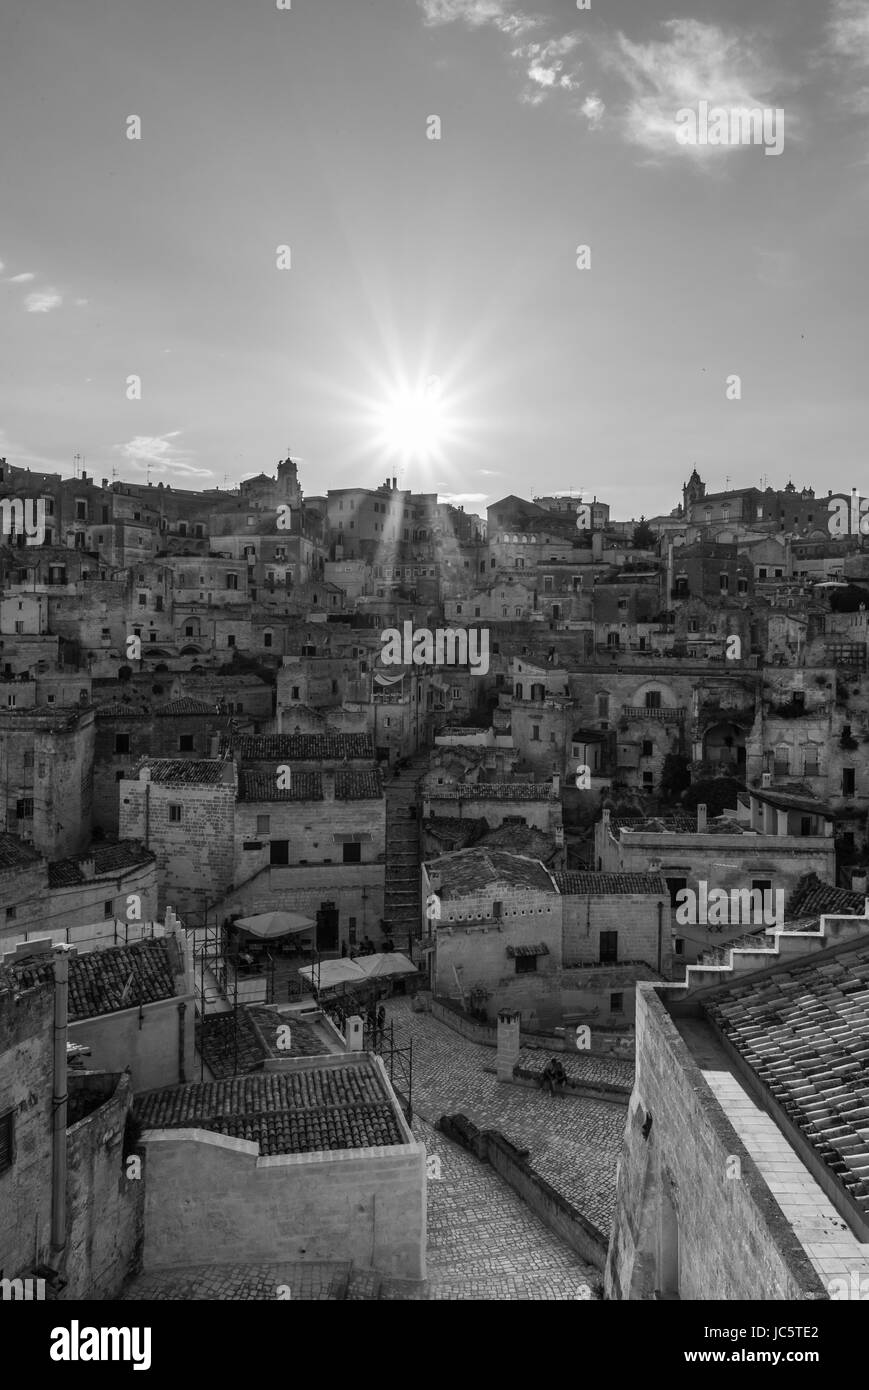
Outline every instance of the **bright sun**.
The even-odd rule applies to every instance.
[[[441,397],[440,380],[431,376],[424,386],[415,389],[407,388],[395,391],[377,411],[377,422],[381,431],[380,443],[390,451],[406,460],[426,460],[437,454],[443,444],[447,428],[447,421]]]

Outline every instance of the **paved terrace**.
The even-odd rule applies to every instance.
[[[626,1122],[626,1108],[617,1104],[582,1098],[554,1097],[528,1087],[498,1082],[494,1074],[495,1049],[469,1041],[428,1014],[414,1013],[407,998],[386,1002],[387,1019],[394,1021],[396,1044],[403,1045],[413,1039],[413,1112],[433,1124],[444,1114],[463,1113],[479,1127],[497,1129],[518,1147],[528,1149],[531,1166],[608,1237],[615,1207],[615,1170]],[[618,1059],[590,1058],[561,1054],[571,1079],[608,1080],[632,1086],[632,1065]],[[525,1051],[519,1061],[523,1067],[534,1054]]]

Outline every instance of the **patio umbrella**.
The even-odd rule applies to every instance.
[[[317,965],[301,967],[297,973],[321,990],[336,988],[340,985],[364,982],[368,978],[357,962],[345,958],[324,960]]]
[[[273,939],[283,936],[313,930],[317,924],[314,920],[294,912],[278,910],[239,919],[233,925],[261,939]]]
[[[366,977],[370,979],[396,975],[404,975],[417,972],[417,967],[405,955],[399,952],[377,953],[368,956],[359,957],[357,963]]]

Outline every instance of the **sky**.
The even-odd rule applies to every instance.
[[[695,465],[710,490],[760,484],[861,489],[869,418],[866,261],[869,206],[869,0],[719,0],[676,7],[668,0],[521,0],[39,0],[5,0],[0,13],[0,319],[0,454],[16,465],[71,474],[76,453],[90,475],[193,487],[232,486],[292,453],[307,495],[350,484],[376,487],[389,475],[477,511],[510,492],[524,497],[569,489],[608,501],[617,519],[671,511]],[[758,144],[682,144],[678,124],[705,101],[710,108],[780,110],[781,153]]]

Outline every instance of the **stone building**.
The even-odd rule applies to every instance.
[[[84,850],[91,840],[94,737],[94,710],[83,708],[0,710],[0,776],[5,793],[5,829],[30,842],[48,860],[63,858]]]
[[[638,991],[636,1077],[618,1170],[617,1202],[606,1271],[606,1295],[613,1299],[796,1300],[860,1298],[869,1272],[869,1190],[864,1171],[865,1138],[859,1133],[867,1097],[862,1063],[867,1030],[866,985],[869,975],[869,921],[865,918],[823,917],[816,931],[771,933],[754,948],[730,951],[725,965],[690,967],[684,987],[642,985]]]

